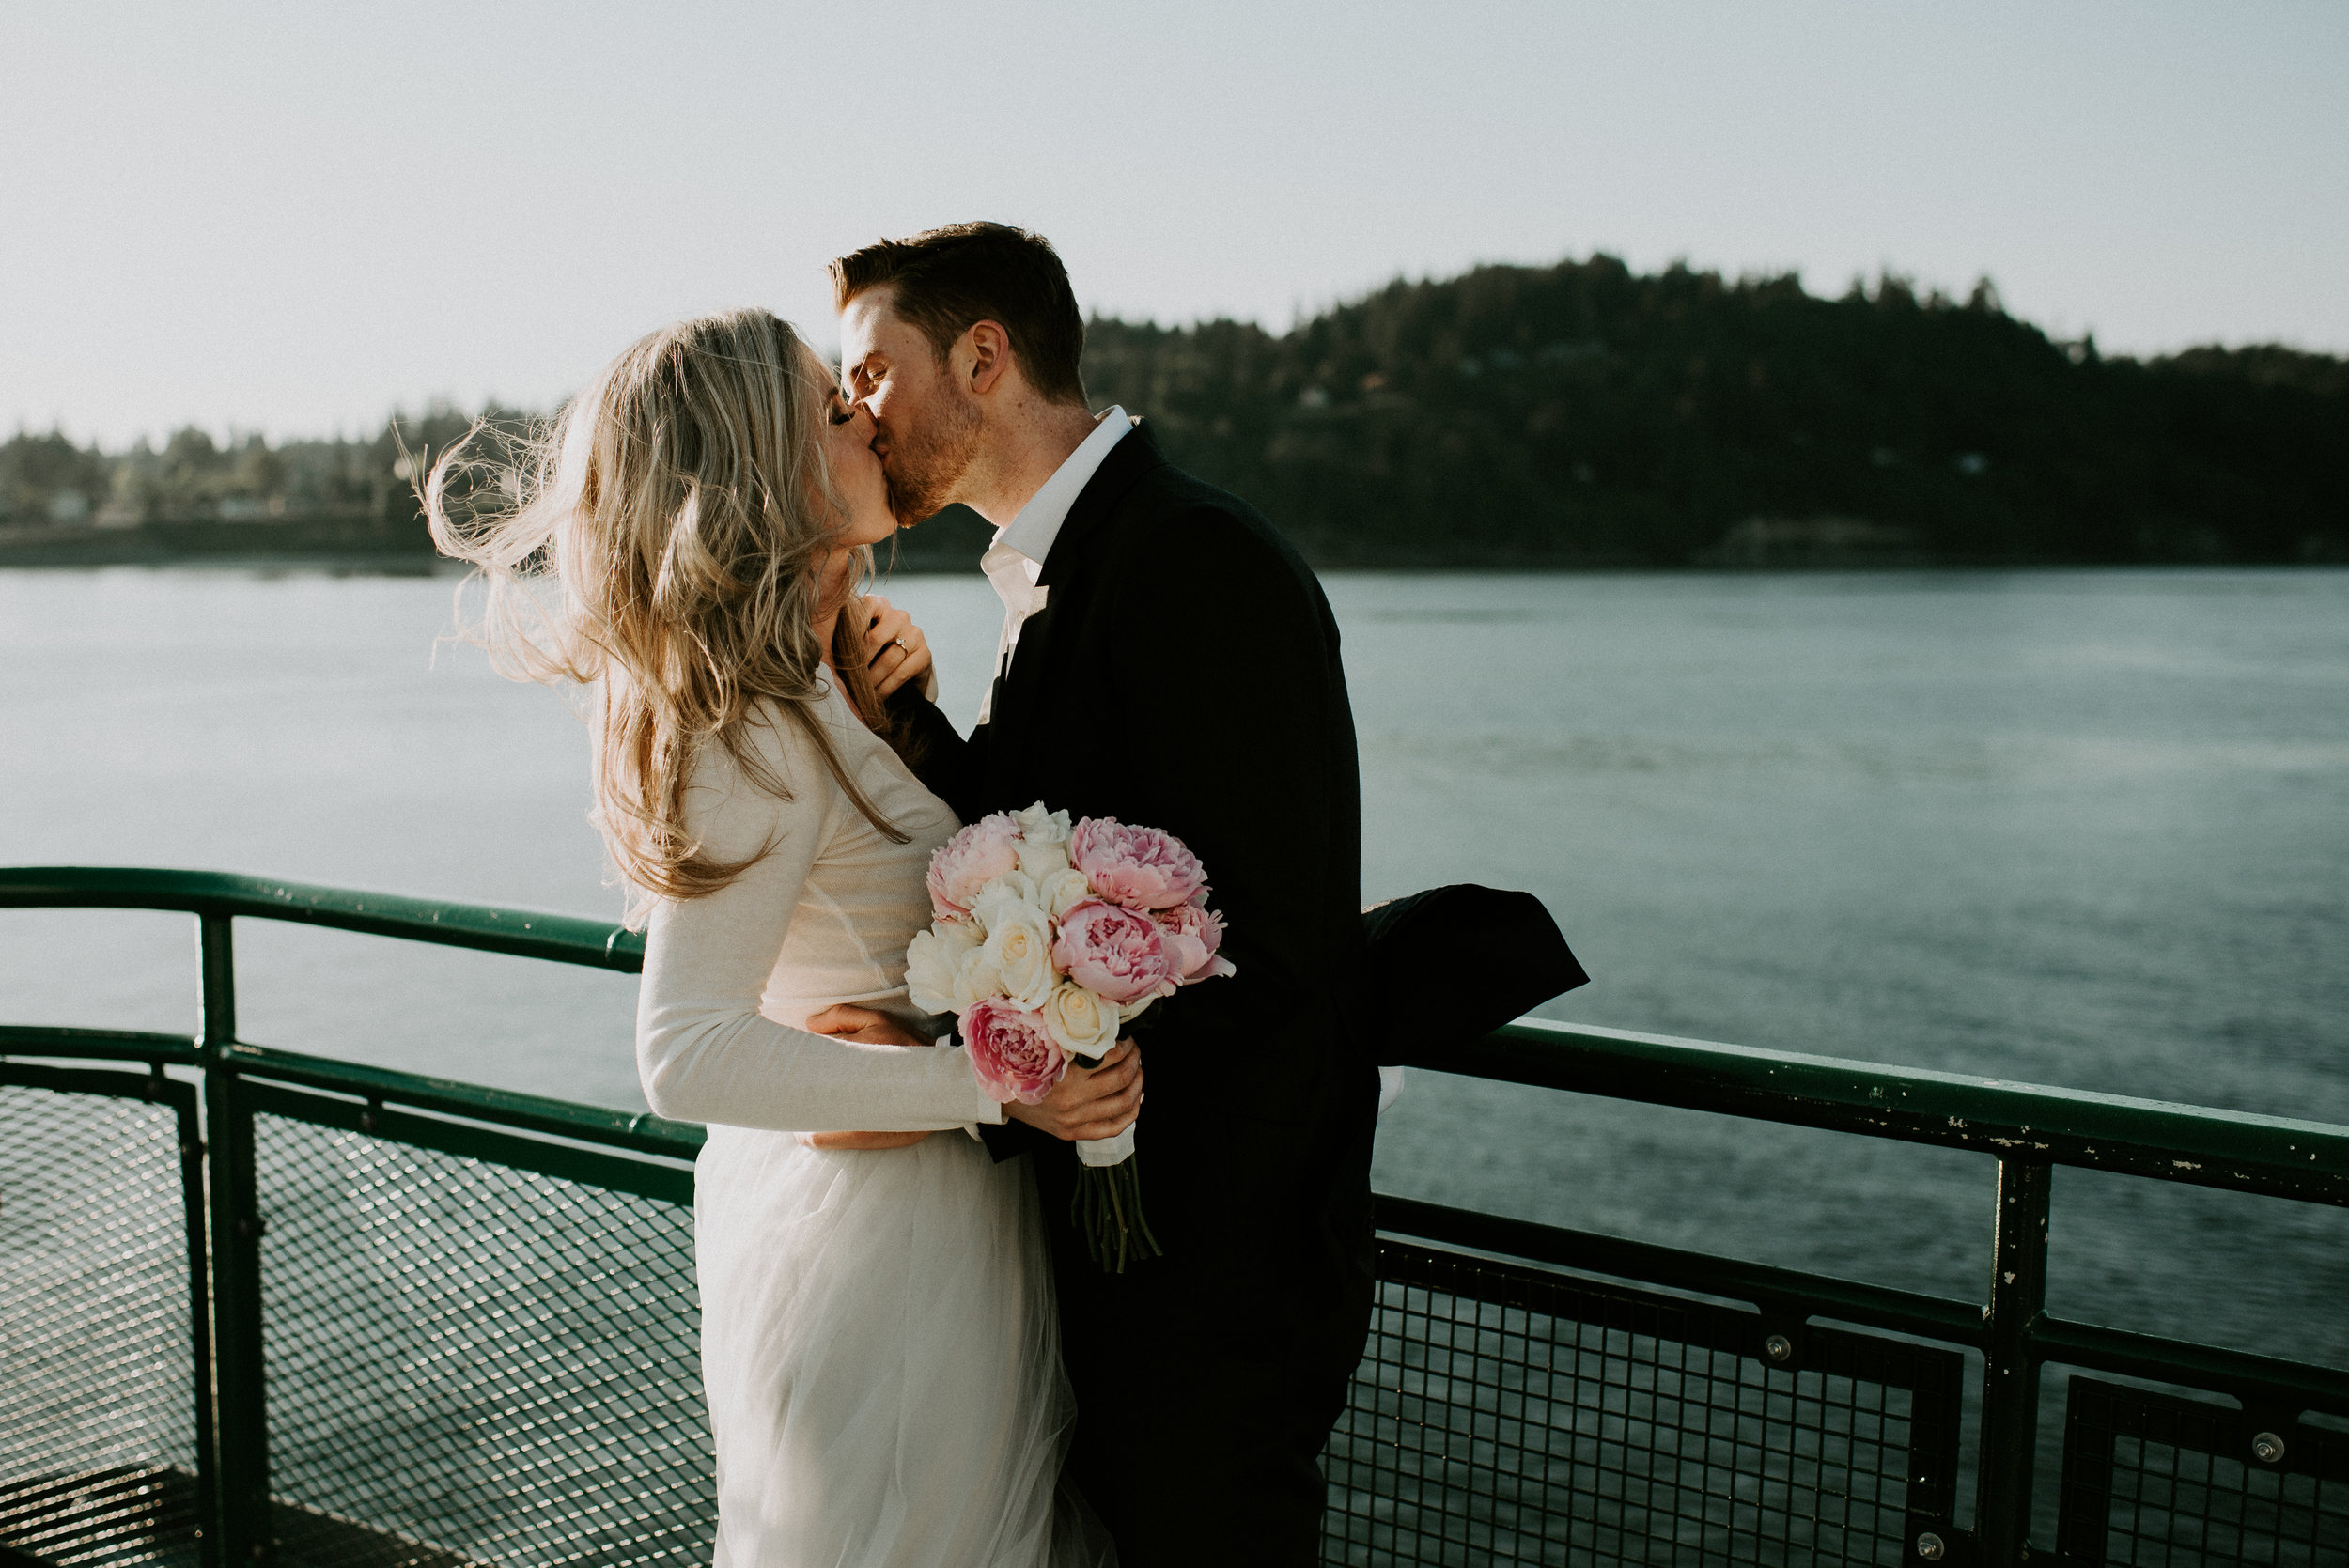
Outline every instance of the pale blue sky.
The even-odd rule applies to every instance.
[[[635,335],[677,315],[754,301],[830,334],[823,261],[872,237],[980,215],[1038,227],[1060,245],[1087,307],[1173,321],[1225,312],[1274,325],[1394,277],[1610,250],[1645,268],[1681,256],[1727,271],[1797,268],[1816,291],[1887,265],[1957,290],[1986,272],[2018,313],[2125,351],[2263,339],[2349,350],[2349,4],[2103,3],[1356,3],[729,5],[77,4],[0,9],[0,419],[117,442],[188,421],[289,434],[361,427],[432,396],[551,405]]]

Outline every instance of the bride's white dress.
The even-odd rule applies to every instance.
[[[832,1002],[851,1001],[906,1015],[905,946],[930,917],[923,877],[929,854],[956,830],[955,817],[832,693],[820,710],[843,759],[871,800],[910,841],[892,844],[848,800],[802,731],[776,715],[755,732],[761,754],[793,791],[787,802],[759,789],[716,747],[694,779],[686,821],[713,858],[766,857],[721,893],[659,907],[650,924],[637,1030],[643,1086],[657,1113],[709,1124],[695,1182],[705,1379],[717,1453],[719,1568],[1036,1568],[1107,1560],[1100,1535],[1054,1494],[1074,1410],[1059,1358],[1054,1301],[1027,1161],[993,1163],[970,1126],[1001,1119],[957,1049],[863,1045],[809,1034],[798,1026]],[[934,1130],[901,1150],[829,1152],[806,1146],[797,1130]]]

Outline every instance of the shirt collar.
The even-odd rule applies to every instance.
[[[1113,406],[1097,420],[1094,429],[994,538],[994,547],[1008,547],[1039,569],[1049,555],[1070,508],[1112,449],[1134,427],[1120,406]]]

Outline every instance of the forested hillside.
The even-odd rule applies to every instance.
[[[1986,283],[1957,302],[1890,278],[1834,299],[1811,296],[1793,276],[1732,280],[1681,267],[1644,276],[1603,256],[1545,268],[1488,266],[1450,280],[1397,284],[1280,334],[1225,320],[1175,328],[1096,319],[1084,368],[1093,400],[1148,415],[1175,461],[1252,500],[1320,564],[1346,566],[1735,566],[1946,563],[2288,562],[2349,560],[2349,361],[2279,348],[2198,349],[2153,362],[2098,355],[2092,341],[2061,343],[2004,311]],[[444,409],[365,440],[218,442],[200,429],[114,455],[24,431],[0,446],[0,562],[280,553],[417,555],[428,550],[400,448],[439,450],[466,422]],[[909,565],[968,566],[984,531],[967,518],[903,536]]]
[[[2279,349],[2201,349],[2149,363],[2098,356],[2092,341],[2063,346],[2004,312],[1986,285],[1963,303],[1918,293],[1896,278],[1835,300],[1810,296],[1793,277],[1734,281],[1683,268],[1645,276],[1603,256],[1548,268],[1487,267],[1445,282],[1398,283],[1280,335],[1228,321],[1172,330],[1097,320],[1087,348],[1088,391],[1152,416],[1175,459],[1254,501],[1321,562],[1576,562],[1660,565],[1828,557],[1983,562],[2281,561],[2349,557],[2349,363]]]

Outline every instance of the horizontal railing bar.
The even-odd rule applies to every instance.
[[[2030,1156],[2062,1164],[2292,1199],[2349,1205],[2349,1127],[2066,1089],[1525,1018],[1473,1043],[1429,1051],[1411,1064],[1455,1074],[1962,1149],[2001,1157]]]
[[[214,872],[119,867],[0,867],[0,907],[145,908],[269,919],[630,972],[642,969],[643,937],[618,924],[563,915],[366,892]]]
[[[263,1077],[481,1121],[689,1161],[697,1155],[707,1134],[701,1126],[663,1119],[648,1111],[636,1113],[241,1043],[222,1052],[221,1062],[243,1075]]]
[[[1964,1301],[1730,1259],[1378,1193],[1376,1198],[1376,1226],[1382,1231],[1615,1278],[1748,1302],[1765,1311],[1853,1322],[1942,1342],[1979,1347],[1983,1335],[1983,1309]]]
[[[1882,1064],[1526,1019],[1469,1044],[1427,1052],[1412,1063],[1433,1070],[2010,1157],[2023,1155],[2077,1167],[2349,1206],[2349,1127]],[[643,938],[617,925],[579,919],[195,871],[54,867],[0,869],[0,906],[149,908],[275,919],[629,971],[641,969]]]
[[[2043,1360],[2240,1395],[2248,1393],[2263,1400],[2349,1416],[2349,1372],[2056,1318],[2041,1318],[2026,1334],[2033,1354]]]
[[[193,1036],[156,1032],[40,1026],[0,1026],[0,1056],[13,1055],[83,1059],[158,1061],[185,1065],[199,1065],[203,1059],[199,1044]]]
[[[604,1188],[626,1191],[658,1201],[689,1206],[694,1201],[692,1171],[599,1150],[520,1136],[510,1132],[394,1110],[373,1110],[365,1103],[321,1095],[271,1082],[248,1080],[238,1085],[237,1098],[253,1111],[350,1132]]]
[[[0,1061],[0,1082],[66,1094],[86,1094],[166,1105],[178,1110],[193,1110],[198,1094],[198,1086],[192,1082],[151,1075],[86,1068],[54,1067],[23,1061]]]

